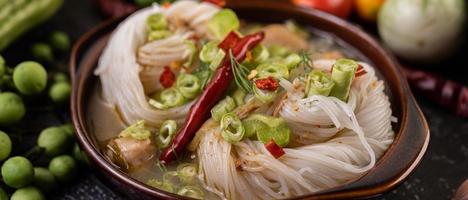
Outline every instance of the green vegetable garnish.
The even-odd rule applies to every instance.
[[[148,30],[151,31],[164,30],[168,28],[168,24],[166,19],[163,13],[156,13],[149,16],[146,21],[147,27]]]
[[[218,45],[219,43],[215,41],[211,41],[207,43],[202,47],[202,48],[199,55],[200,60],[204,62],[209,63],[215,58],[217,53],[220,49],[219,50]]]
[[[230,57],[230,61],[236,85],[247,93],[252,93],[253,91],[251,80],[250,82],[247,78],[247,77],[250,71],[249,70],[249,69],[238,62],[237,61],[233,55],[231,50],[230,52],[229,50]]]
[[[193,186],[185,186],[178,190],[177,194],[180,195],[185,196],[196,199],[204,199],[204,193],[199,187]]]
[[[357,71],[358,65],[355,61],[348,59],[340,59],[336,61],[336,62],[333,66],[332,71],[331,78],[335,84],[333,88],[330,93],[330,96],[333,96],[343,101],[347,101],[352,83],[353,79],[354,80],[356,69]]]
[[[197,54],[197,50],[195,42],[191,40],[188,40],[184,42],[188,47],[190,51],[189,56],[187,60],[183,65],[185,68],[189,68],[192,64],[195,59],[195,58]]]
[[[217,103],[211,110],[211,115],[214,120],[219,121],[220,121],[222,117],[226,114],[230,112],[236,108],[236,103],[234,99],[229,96],[227,96],[227,97]]]
[[[148,41],[153,41],[163,39],[168,37],[173,33],[167,30],[158,30],[156,31],[152,31],[148,33]]]
[[[234,11],[230,9],[223,9],[217,13],[209,20],[208,24],[208,28],[213,35],[218,39],[220,40],[224,38],[229,32],[236,30],[238,30],[240,26],[240,23],[238,18]]]
[[[328,96],[330,93],[334,85],[335,85],[330,76],[319,70],[314,70],[307,75],[305,92],[307,97],[309,97],[313,95],[317,95]]]
[[[262,102],[264,103],[268,103],[272,102],[275,98],[277,93],[276,91],[270,91],[262,90],[254,86],[253,89],[253,93],[254,93],[256,98]]]
[[[159,101],[153,100],[155,99],[150,99],[149,102],[152,105],[156,108],[161,109],[167,109],[175,107],[182,105],[186,102],[185,98],[179,90],[175,88],[170,88],[163,90],[159,96]]]
[[[273,140],[280,146],[283,147],[287,146],[289,144],[290,136],[291,132],[285,121],[281,118],[272,117],[259,114],[254,114],[243,120],[243,124],[245,124],[246,128],[246,135],[250,136],[257,135],[258,140],[265,144]]]
[[[210,69],[208,64],[204,62],[201,62],[199,66],[194,70],[192,74],[196,76],[197,76],[200,81],[201,90],[202,89],[203,89],[211,78],[213,71],[211,70]]]
[[[241,141],[244,136],[245,132],[245,130],[239,118],[233,113],[228,113],[224,115],[223,116],[220,121],[221,135],[225,141],[229,142],[230,143],[235,143]]]
[[[168,147],[176,133],[177,129],[177,126],[176,121],[172,120],[168,120],[164,122],[163,123],[160,128],[159,133],[156,139],[156,142],[159,148],[162,149]]]
[[[232,96],[234,100],[236,105],[242,105],[244,104],[244,100],[246,95],[245,91],[244,91],[241,89],[237,89],[232,95]]]
[[[188,163],[181,163],[177,168],[177,172],[178,176],[182,183],[187,184],[192,184],[196,181],[195,180],[197,173],[197,166],[196,164]]]
[[[190,74],[183,73],[178,76],[176,83],[176,86],[178,90],[184,97],[188,99],[192,99],[196,97],[201,91],[201,87],[200,82],[197,76]]]
[[[147,126],[146,128],[145,122],[144,120],[140,120],[135,123],[131,125],[122,131],[119,135],[119,137],[131,137],[134,139],[139,140],[143,140],[148,139],[151,135],[151,131]]]
[[[149,180],[148,180],[147,184],[153,187],[169,192],[174,192],[174,186],[171,184],[166,182],[162,182],[156,179],[151,179]]]
[[[258,78],[266,78],[271,76],[272,77],[278,79],[283,78],[287,79],[289,76],[289,70],[286,65],[275,63],[263,63],[258,66],[256,70],[257,70],[258,74],[257,75]]]

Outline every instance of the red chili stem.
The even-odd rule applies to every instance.
[[[468,87],[451,80],[448,80],[438,75],[428,72],[405,67],[404,72],[411,87],[414,92],[424,96],[425,97],[450,110],[456,114],[463,117],[468,117]]]
[[[229,54],[227,54],[214,76],[196,102],[191,108],[184,124],[179,130],[177,134],[173,140],[171,145],[162,152],[160,159],[162,162],[167,164],[173,161],[175,157],[181,153],[192,139],[197,131],[210,116],[210,110],[225,94],[226,90],[233,79],[232,67],[231,69]],[[264,32],[259,32],[249,35],[248,35],[238,41],[236,45],[233,45],[232,52],[238,62],[242,62],[245,58],[246,52],[252,49],[264,39]],[[229,34],[225,40],[230,37],[233,35]],[[236,39],[231,41],[237,41]]]

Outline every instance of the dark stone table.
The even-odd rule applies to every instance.
[[[389,200],[404,199],[450,199],[454,191],[464,180],[468,178],[468,120],[456,116],[443,109],[431,102],[421,97],[417,97],[419,103],[426,117],[431,129],[431,141],[426,155],[420,166],[416,170],[406,181],[395,189],[375,199],[385,199]],[[35,30],[32,31],[32,35],[41,35],[43,31],[56,29],[67,31],[75,41],[81,35],[97,24],[103,19],[93,5],[92,0],[68,0],[65,5],[53,19]],[[125,198],[113,192],[99,181],[90,170],[82,170],[79,179],[71,185],[67,186],[57,193],[54,198],[66,200],[105,199],[123,199]],[[468,70],[467,57],[455,60],[453,66],[445,66],[445,68],[434,68],[430,70],[436,71],[449,76],[466,84],[467,80],[463,76]],[[11,47],[4,53],[9,62],[16,63],[22,60],[29,59],[24,54],[27,42],[31,40],[28,36],[16,46]]]

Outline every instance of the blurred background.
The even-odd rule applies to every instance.
[[[393,190],[374,199],[451,199],[460,185],[468,178],[468,82],[467,3],[461,0],[292,0],[288,2],[308,9],[318,9],[341,18],[365,30],[393,52],[398,58],[404,70],[402,76],[406,76],[430,126],[431,140],[428,150],[421,164],[406,181]],[[36,167],[46,167],[57,157],[45,158],[41,157],[42,152],[38,151],[38,136],[45,128],[55,127],[68,132],[70,118],[67,104],[71,87],[67,77],[70,48],[79,37],[103,21],[130,13],[141,7],[147,6],[154,2],[167,3],[153,0],[62,0],[10,1],[0,0],[0,53],[5,61],[0,60],[0,67],[5,65],[5,72],[0,71],[0,87],[3,94],[9,91],[16,91],[8,72],[23,61],[34,60],[39,62],[47,72],[43,88],[39,95],[33,98],[24,97],[20,88],[17,96],[23,100],[23,113],[14,123],[2,122],[2,115],[8,112],[21,113],[21,107],[7,106],[0,96],[0,130],[6,133],[11,141],[11,152],[8,156],[23,155],[30,159]],[[93,174],[88,167],[86,158],[71,135],[69,146],[64,151],[75,161],[73,165],[67,164],[65,158],[55,160],[68,170],[67,183],[53,189],[41,189],[48,199],[125,199],[124,197],[106,187]],[[2,183],[0,178],[0,200],[2,200],[2,192],[10,194],[16,191]],[[20,15],[29,15],[29,22],[21,22]],[[6,146],[0,146],[0,163],[3,163],[2,154]],[[28,4],[35,4],[32,9],[25,9]],[[18,22],[14,20],[8,21],[8,17],[16,17]],[[217,0],[208,0],[215,3],[224,3]],[[0,145],[4,142],[0,133]],[[13,11],[7,10],[11,6]]]

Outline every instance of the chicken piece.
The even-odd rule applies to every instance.
[[[137,168],[153,158],[155,155],[156,150],[150,139],[140,140],[135,139],[131,137],[118,137],[118,138],[111,140],[108,145],[108,155],[115,163],[121,167],[126,170]]]
[[[310,48],[309,47],[308,42],[307,43],[306,39],[300,36],[289,29],[284,25],[278,24],[274,24],[264,27],[263,29],[265,33],[265,37],[263,41],[263,42],[267,47],[275,45],[279,45],[280,46],[285,47],[293,51],[297,51]]]

